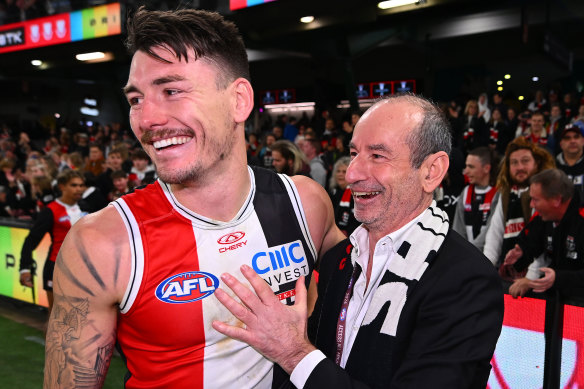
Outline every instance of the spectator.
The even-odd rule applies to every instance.
[[[69,148],[69,152],[76,152],[80,154],[83,158],[88,157],[89,153],[89,137],[87,133],[77,133],[74,137],[74,144]]]
[[[528,106],[528,110],[532,112],[545,112],[547,109],[547,100],[545,99],[543,91],[539,90],[537,90],[535,94],[535,96],[534,100],[529,103]]]
[[[494,108],[491,115],[491,119],[488,124],[490,137],[489,147],[494,150],[496,150],[498,154],[504,154],[507,145],[514,137],[514,131],[511,131],[505,122],[499,108]]]
[[[89,172],[83,172],[85,184],[84,191],[82,197],[79,201],[80,206],[88,213],[93,213],[98,211],[104,208],[108,203],[106,196],[108,194],[103,194],[100,189],[96,187],[96,178]]]
[[[150,163],[150,159],[147,154],[144,150],[140,148],[133,152],[131,157],[133,166],[130,172],[129,179],[134,187],[145,185],[154,182],[156,178],[156,173],[154,167]]]
[[[272,132],[276,140],[282,140],[283,138],[283,128],[277,125],[273,127]]]
[[[491,111],[489,107],[488,96],[486,93],[482,93],[479,95],[478,102],[478,112],[479,110],[478,117],[479,117],[483,119],[485,123],[489,123],[491,116]]]
[[[111,202],[119,198],[123,195],[130,192],[134,188],[131,187],[131,183],[128,178],[128,174],[122,170],[117,170],[111,173],[111,178],[113,182],[113,190],[109,193],[108,198]]]
[[[310,177],[320,184],[324,188],[326,188],[327,169],[325,163],[320,156],[321,146],[320,142],[316,139],[305,139],[303,143],[303,152],[309,162],[310,168]]]
[[[78,152],[73,152],[65,156],[65,160],[67,164],[68,167],[73,170],[81,170],[83,166],[83,156]]]
[[[572,123],[579,122],[583,122],[584,124],[584,104],[581,104],[578,109],[577,114],[572,119]]]
[[[576,115],[577,109],[578,108],[572,98],[573,97],[571,93],[567,93],[563,96],[563,100],[561,104],[562,114],[563,116],[567,122],[571,121],[572,117]]]
[[[36,215],[45,208],[50,202],[54,201],[56,197],[51,178],[43,176],[32,177],[31,184],[32,199],[36,201]]]
[[[513,139],[514,137],[519,125],[519,116],[518,118],[517,112],[514,108],[510,107],[507,111],[507,123],[509,130],[510,131],[512,135],[510,135]]]
[[[507,123],[508,118],[507,116],[509,107],[503,102],[503,97],[501,93],[497,92],[493,94],[493,101],[492,112],[496,109],[498,109],[501,115],[502,120]]]
[[[289,140],[290,142],[294,142],[299,132],[299,130],[297,126],[297,122],[295,117],[290,117],[288,122],[285,126],[283,132],[283,139]]]
[[[543,170],[555,167],[554,160],[550,153],[544,149],[520,136],[508,145],[497,179],[497,193],[491,205],[493,209],[487,225],[487,232],[484,249],[484,253],[497,268],[503,260],[506,253],[516,244],[518,235],[532,215],[532,210],[529,204],[528,181],[531,176]]]
[[[584,200],[584,124],[580,125],[576,124],[569,124],[557,135],[561,138],[559,142],[561,151],[556,157],[556,161],[557,167],[566,173],[573,182],[576,191],[579,195],[580,199]]]
[[[486,128],[486,124],[483,118],[479,116],[479,107],[476,100],[469,100],[466,105],[463,115],[460,120],[460,127],[462,131],[463,140],[461,143],[463,146],[463,152],[465,153],[472,149],[481,146],[487,146],[489,142],[489,134]]]
[[[550,265],[538,269],[543,278],[539,274],[531,279],[523,278],[514,282],[510,289],[512,296],[524,295],[527,290],[532,289],[536,292],[544,292],[552,288],[560,291],[564,296],[571,297],[575,296],[584,297],[584,239],[582,233],[584,229],[584,210],[581,206],[579,195],[574,192],[573,183],[563,171],[556,169],[549,169],[532,176],[530,188],[531,206],[538,212],[522,232],[517,245],[506,257],[506,265],[514,265],[514,270],[518,272],[523,271],[535,258],[543,255],[542,262]]]
[[[301,175],[310,176],[310,167],[306,162],[302,153],[293,143],[285,140],[275,141],[271,146],[274,169],[279,173],[289,175],[287,176]]]
[[[0,217],[7,218],[8,218],[13,216],[13,211],[8,201],[8,197],[7,188],[4,186],[0,185]]]
[[[545,118],[542,112],[534,112],[531,116],[531,124],[526,134],[525,133],[525,138],[533,143],[548,148],[548,135],[544,126],[545,122]],[[552,148],[549,152],[553,152]]]
[[[271,147],[276,140],[275,135],[271,133],[267,133],[264,138],[263,145],[258,153],[258,157],[260,161],[260,166],[274,171],[273,159]]]
[[[94,177],[98,177],[104,170],[104,155],[101,147],[97,144],[94,143],[89,146],[89,155],[83,171],[91,173]]]
[[[561,131],[565,125],[565,121],[562,115],[561,110],[559,103],[555,103],[551,105],[550,114],[545,126],[546,131],[548,138],[548,149],[551,150],[552,154],[555,155],[560,151],[560,144]]]
[[[468,177],[469,184],[463,190],[459,198],[452,226],[453,229],[482,251],[484,246],[486,233],[486,226],[488,218],[491,212],[491,206],[496,190],[494,186],[494,173],[497,165],[493,151],[486,147],[480,147],[470,151],[466,158],[466,166],[463,173]]]
[[[347,184],[345,177],[346,172],[351,160],[347,155],[338,159],[334,165],[331,177],[329,181],[329,195],[331,198],[335,215],[335,221],[340,230],[347,236],[351,235],[352,233],[360,224],[355,218],[354,213],[354,202],[351,191]]]
[[[100,190],[104,194],[109,194],[112,190],[114,186],[111,175],[115,171],[123,169],[123,152],[119,149],[112,149],[108,155],[106,159],[105,167],[105,171],[98,176],[96,181],[96,185]]]

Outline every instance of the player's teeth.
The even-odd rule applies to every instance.
[[[173,137],[171,138],[165,139],[154,142],[153,145],[156,149],[167,147],[171,145],[178,145],[186,143],[191,139],[188,137]]]

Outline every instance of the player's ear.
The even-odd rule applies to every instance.
[[[425,159],[420,168],[420,176],[423,189],[427,193],[432,193],[441,183],[448,170],[449,164],[449,159],[447,153],[440,151],[430,155]]]
[[[240,123],[245,122],[249,116],[253,108],[254,100],[254,95],[253,90],[249,81],[243,78],[238,78],[231,84],[234,100],[233,99],[234,118],[235,122]]]

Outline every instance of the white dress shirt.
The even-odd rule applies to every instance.
[[[419,220],[420,214],[403,227],[383,237],[376,243],[373,255],[373,261],[370,281],[367,286],[366,272],[369,261],[369,231],[361,225],[351,234],[350,238],[353,248],[351,255],[352,264],[360,266],[362,270],[355,284],[353,292],[347,311],[346,328],[343,351],[341,358],[340,367],[345,368],[351,350],[361,325],[369,307],[375,291],[378,287],[383,275],[406,237],[409,228]],[[315,350],[303,358],[293,371],[290,378],[291,382],[299,389],[303,388],[308,378],[314,369],[326,356],[319,350]]]

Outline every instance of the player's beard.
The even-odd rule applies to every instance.
[[[187,165],[179,169],[170,169],[160,168],[155,165],[158,176],[161,180],[169,184],[180,184],[182,185],[195,182],[200,182],[205,179],[207,174],[212,174],[213,168],[229,157],[232,152],[236,140],[234,131],[225,131],[225,136],[221,139],[206,134],[213,133],[213,128],[199,137],[195,137],[192,141],[198,142],[198,150],[199,154]],[[233,127],[233,124],[226,120],[225,126]]]

